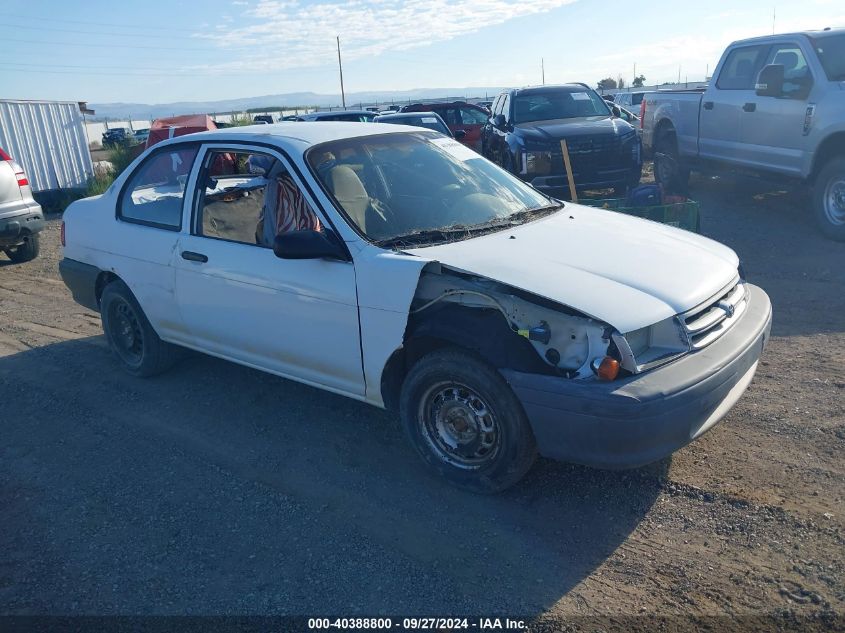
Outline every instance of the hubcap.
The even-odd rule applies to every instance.
[[[845,176],[831,180],[828,184],[825,191],[824,200],[824,209],[826,217],[831,224],[838,225],[845,224]]]
[[[498,452],[501,441],[499,427],[495,417],[480,396],[466,386],[452,383],[441,383],[429,389],[420,402],[419,418],[425,439],[440,459],[455,466],[466,469],[475,469],[494,459]]]
[[[135,366],[141,362],[143,355],[143,336],[139,320],[133,308],[125,300],[114,301],[110,308],[111,324],[111,337],[115,348],[120,357],[127,363]]]

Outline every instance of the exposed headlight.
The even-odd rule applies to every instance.
[[[527,175],[545,175],[551,173],[552,159],[552,153],[549,151],[523,151],[522,174]]]
[[[634,373],[638,373],[665,363],[689,351],[689,343],[684,330],[677,318],[673,316],[653,325],[620,335],[615,335],[614,339],[622,357],[622,367]]]

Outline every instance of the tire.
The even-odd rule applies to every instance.
[[[471,354],[451,347],[432,352],[418,360],[405,378],[400,395],[400,415],[406,435],[425,463],[435,472],[456,486],[472,492],[488,494],[502,491],[518,482],[530,469],[536,458],[536,443],[523,408],[508,384],[497,371]]]
[[[514,174],[514,166],[513,159],[510,152],[509,148],[504,149],[504,153],[502,165],[503,169],[512,174]]]
[[[845,241],[845,157],[837,157],[828,161],[819,173],[815,181],[813,189],[813,202],[814,212],[819,229],[829,238],[839,241]]]
[[[38,255],[40,251],[40,239],[38,234],[29,234],[24,239],[24,243],[16,247],[6,249],[6,253],[13,263],[24,263],[35,259]]]
[[[122,281],[117,280],[108,284],[103,291],[101,302],[101,316],[103,327],[111,349],[127,373],[139,377],[149,377],[163,372],[171,367],[177,359],[177,348],[161,340],[153,329],[137,301],[129,289]]]
[[[655,145],[654,168],[654,175],[656,182],[661,183],[667,192],[680,193],[687,193],[690,174],[689,168],[683,165],[677,146],[677,139],[674,132],[662,132]]]

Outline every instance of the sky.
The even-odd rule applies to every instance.
[[[346,92],[485,86],[539,85],[543,64],[546,84],[580,80],[594,86],[602,77],[622,77],[629,83],[635,73],[645,76],[647,85],[678,80],[700,80],[714,68],[724,47],[736,39],[773,33],[797,30],[845,26],[845,5],[839,0],[807,0],[787,2],[748,0],[669,1],[595,0],[118,0],[87,0],[83,3],[60,0],[3,0],[0,28],[4,51],[0,65],[0,98],[79,100],[93,103],[202,101],[296,92],[339,94],[336,37],[340,37]]]

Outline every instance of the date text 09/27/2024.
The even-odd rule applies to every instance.
[[[500,630],[525,631],[526,624],[524,620],[498,617],[488,618],[410,617],[395,620],[388,617],[380,617],[374,618],[359,617],[355,618],[308,618],[308,630],[324,630],[337,629],[354,630],[358,629],[373,630],[381,629],[386,630],[394,629],[405,630],[474,630]]]

